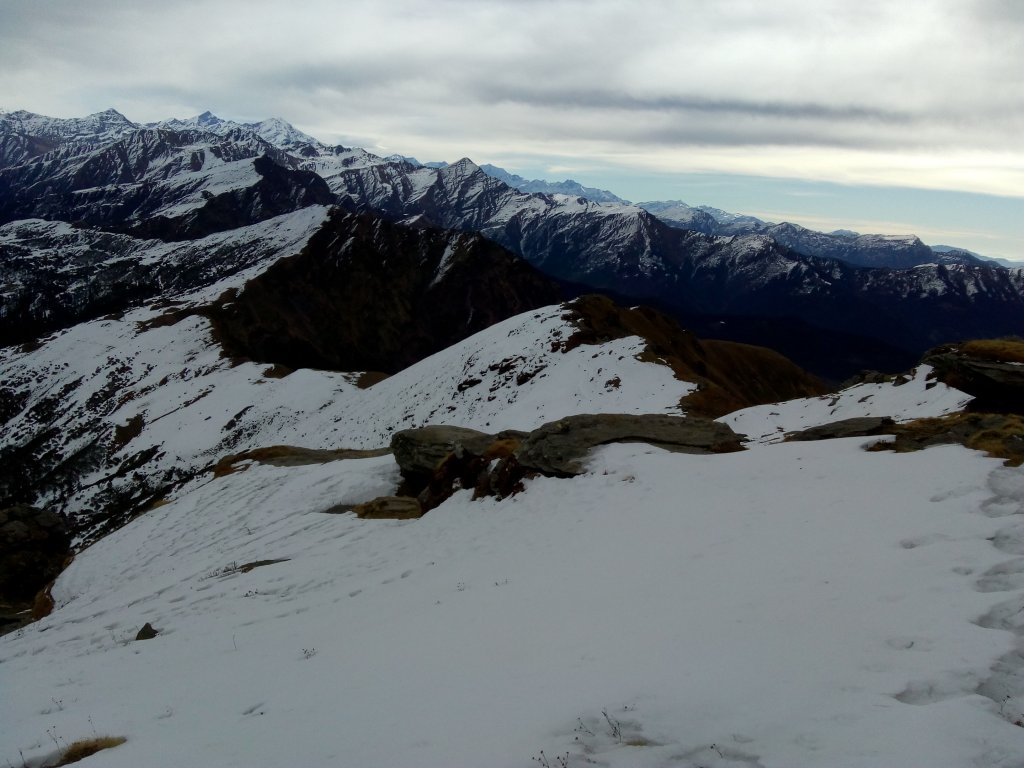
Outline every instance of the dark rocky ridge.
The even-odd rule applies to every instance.
[[[391,374],[513,315],[560,301],[559,287],[508,251],[476,234],[401,227],[369,215],[336,211],[300,255],[282,259],[209,311],[220,341],[230,355],[297,368],[306,367],[346,371],[381,371]]]

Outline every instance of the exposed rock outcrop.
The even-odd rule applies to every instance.
[[[583,472],[586,457],[593,448],[615,442],[644,442],[673,451],[704,454],[742,450],[739,436],[727,426],[707,419],[656,414],[585,414],[570,416],[548,423],[529,433],[508,431],[492,435],[461,427],[435,426],[399,431],[392,439],[392,450],[403,476],[404,505],[414,500],[423,513],[437,506],[459,489],[473,489],[474,498],[485,496],[503,497],[522,489],[521,481],[528,476],[570,477]],[[390,496],[371,501],[373,511],[398,505]]]
[[[883,434],[892,434],[895,421],[889,417],[853,417],[813,427],[787,435],[787,441],[813,441],[852,437],[873,436]]]
[[[526,311],[558,302],[562,294],[557,285],[508,251],[478,235],[399,226],[370,215],[337,211],[298,256],[281,259],[235,294],[228,295],[209,312],[220,340],[229,355],[296,368],[306,367],[345,371],[380,371],[392,374],[497,322]]]
[[[431,425],[420,428],[398,431],[391,440],[392,451],[404,477],[411,480],[431,477],[443,460],[453,453],[459,455],[467,452],[482,456],[488,446],[495,440],[495,436],[468,428],[446,425]]]
[[[24,505],[14,505],[0,510],[0,601],[12,603],[31,603],[36,593],[41,590],[60,573],[69,555],[71,542],[68,524],[65,518],[51,511]]]
[[[929,353],[922,361],[934,368],[939,379],[948,385],[975,396],[970,410],[981,412],[1010,413],[1024,413],[1024,341],[1017,339],[997,339],[993,340],[977,340],[939,348]]]
[[[526,436],[515,453],[515,457],[524,468],[546,475],[563,477],[576,475],[584,472],[584,460],[593,448],[615,442],[643,442],[676,452],[700,454],[721,453],[741,450],[740,437],[727,425],[706,419],[655,414],[634,415],[612,414],[581,414],[567,417],[544,425]]]

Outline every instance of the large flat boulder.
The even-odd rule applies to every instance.
[[[483,455],[489,446],[499,437],[468,428],[443,425],[429,425],[419,428],[399,431],[392,438],[391,449],[404,477],[408,479],[416,477],[431,477],[442,461],[452,454],[462,455],[464,453]]]
[[[815,426],[787,435],[787,441],[816,441],[852,437],[873,436],[893,433],[894,420],[886,416],[870,416],[866,417],[853,417]]]
[[[565,477],[579,474],[584,471],[584,460],[593,448],[614,442],[641,442],[678,452],[698,454],[722,453],[742,450],[741,437],[728,426],[708,419],[657,414],[583,414],[566,417],[543,425],[526,436],[514,454],[521,467],[546,475]]]

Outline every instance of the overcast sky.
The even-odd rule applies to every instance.
[[[635,200],[677,198],[826,228],[918,232],[929,242],[946,242],[1024,261],[1024,0],[712,0],[575,2],[571,0],[314,0],[286,2],[246,0],[0,0],[0,107],[70,117],[114,107],[137,122],[190,116],[208,109],[222,117],[247,121],[278,115],[322,140],[434,160],[492,162],[529,177],[577,179]]]

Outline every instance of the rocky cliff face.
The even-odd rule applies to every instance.
[[[477,234],[397,226],[370,215],[336,211],[298,255],[282,259],[210,309],[219,340],[231,355],[298,368],[312,367],[331,370],[396,372],[506,318],[560,300],[559,286],[501,247]]]

